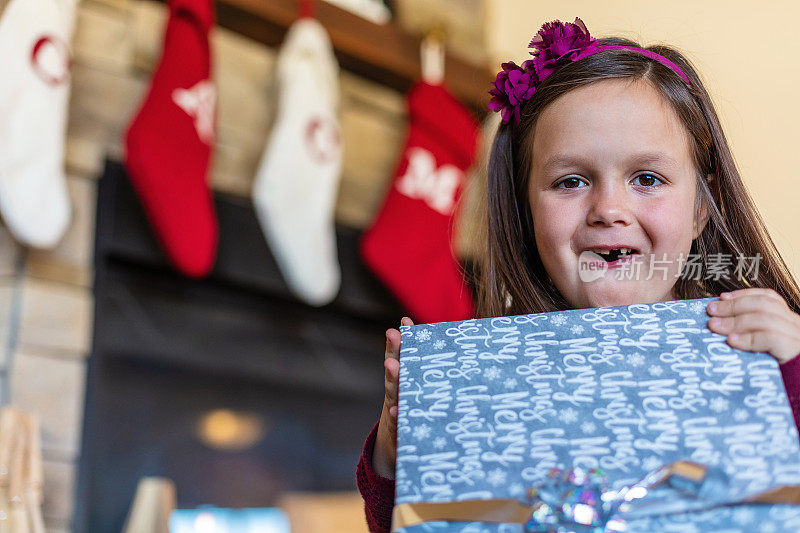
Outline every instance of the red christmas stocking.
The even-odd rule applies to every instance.
[[[372,227],[364,234],[360,244],[360,251],[365,262],[389,288],[418,322],[437,322],[467,319],[474,316],[473,298],[454,255],[451,240],[457,205],[465,178],[465,170],[472,164],[478,138],[478,124],[469,112],[442,86],[419,82],[408,93],[410,126],[404,151],[384,204]]]
[[[126,165],[135,189],[143,204],[151,224],[167,256],[176,268],[188,276],[198,278],[207,275],[215,261],[218,236],[216,216],[207,178],[214,143],[216,93],[214,84],[210,79],[211,66],[209,35],[214,22],[213,0],[170,0],[163,55],[153,76],[147,97],[128,130],[126,138]]]

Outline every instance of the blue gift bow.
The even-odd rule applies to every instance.
[[[526,533],[539,532],[626,532],[628,520],[646,517],[703,510],[731,503],[723,499],[727,493],[728,477],[720,468],[708,468],[702,465],[685,461],[678,461],[653,470],[636,483],[617,489],[608,488],[604,475],[598,470],[584,471],[578,467],[565,471],[552,469],[545,483],[528,493],[531,516],[525,526]]]

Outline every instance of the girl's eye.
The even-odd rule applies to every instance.
[[[568,177],[556,184],[556,188],[564,188],[568,189],[581,188],[576,186],[582,182],[581,178],[573,177]],[[568,184],[568,186],[561,187],[562,184]]]
[[[634,180],[638,179],[643,178],[644,183],[640,183],[646,187],[651,187],[659,185],[659,183],[654,183],[654,180],[658,180],[658,182],[663,183],[662,179],[655,175],[650,173],[644,173],[635,177]]]

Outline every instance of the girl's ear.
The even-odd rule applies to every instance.
[[[701,198],[699,212],[694,221],[694,226],[693,239],[696,239],[702,232],[708,220],[710,214],[706,202],[706,198]],[[717,177],[713,174],[708,174],[706,177],[706,181],[709,186]]]

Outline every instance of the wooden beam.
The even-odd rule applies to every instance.
[[[405,93],[421,73],[420,56],[420,37],[405,32],[395,21],[385,25],[376,24],[326,2],[318,0],[314,9],[315,16],[329,32],[336,55],[341,67],[354,73]],[[217,21],[219,25],[272,47],[280,46],[288,28],[297,18],[298,0],[217,0]],[[473,64],[448,52],[445,63],[445,84],[458,99],[482,118],[486,115],[489,85],[494,76],[485,65]]]

